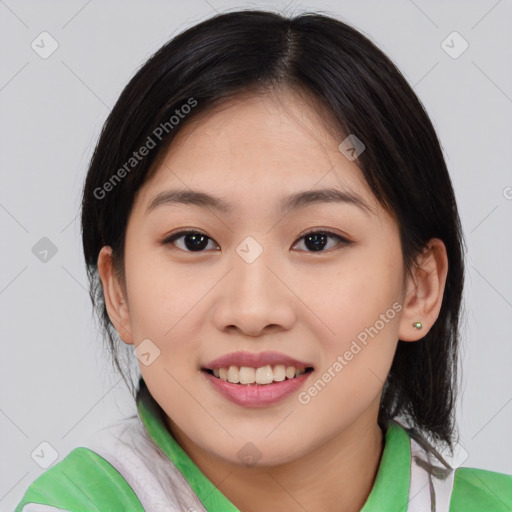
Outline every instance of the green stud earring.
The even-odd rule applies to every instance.
[[[418,321],[419,322],[415,322],[412,324],[414,328],[419,330],[420,329],[423,327],[422,323]]]

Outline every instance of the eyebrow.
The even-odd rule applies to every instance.
[[[373,209],[365,203],[361,197],[354,193],[333,188],[317,189],[297,192],[292,194],[284,199],[280,206],[281,215],[290,211],[304,208],[313,204],[332,203],[338,203],[354,205],[367,213],[373,213]],[[231,213],[234,209],[234,204],[204,192],[191,190],[169,190],[160,193],[153,197],[149,203],[145,211],[146,215],[158,207],[178,204],[195,205],[207,209],[212,209],[225,214]]]

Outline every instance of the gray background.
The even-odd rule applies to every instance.
[[[326,10],[361,30],[395,61],[422,100],[439,134],[455,188],[468,245],[462,388],[458,410],[462,447],[468,453],[463,465],[512,473],[512,337],[511,333],[512,273],[510,269],[512,204],[511,139],[512,89],[512,1],[432,2],[407,0],[382,2],[253,2],[245,4],[222,0],[160,1],[0,1],[0,36],[2,51],[0,71],[0,163],[3,181],[0,191],[0,222],[2,237],[0,284],[0,326],[2,338],[0,360],[0,415],[1,447],[0,510],[12,510],[30,483],[44,471],[30,455],[45,440],[57,451],[60,460],[93,432],[135,411],[130,395],[108,365],[100,336],[92,319],[80,242],[78,210],[85,170],[105,118],[128,80],[145,60],[173,35],[216,12],[251,7],[272,8],[295,14],[306,10]],[[49,32],[60,46],[45,60],[30,47],[43,30]],[[455,30],[470,44],[467,50],[454,60],[440,44]],[[42,237],[48,237],[58,250],[43,263],[31,250]],[[460,41],[449,41],[453,52],[461,48]]]

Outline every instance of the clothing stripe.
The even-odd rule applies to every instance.
[[[16,508],[14,512],[20,512],[29,504],[41,504],[75,512],[89,512],[118,511],[145,512],[139,500],[124,478],[112,465],[92,451],[82,446],[71,451],[65,458],[40,475],[28,488],[22,500]]]
[[[146,512],[207,512],[185,478],[168,458],[148,436],[142,423],[139,418],[135,417],[119,421],[114,425],[95,433],[85,444],[87,448],[93,451],[107,461],[121,474],[137,496]]]
[[[426,451],[415,439],[410,438],[411,448],[411,485],[409,495],[409,507],[407,512],[423,512],[427,510],[434,512],[449,512],[454,480],[455,470],[437,466],[432,463],[432,458],[431,453]]]
[[[29,503],[23,507],[21,512],[73,512],[66,509],[60,508],[48,505],[41,504],[37,503]]]
[[[204,508],[210,512],[240,512],[237,508],[199,468],[169,432],[164,420],[164,412],[151,395],[142,378],[137,396],[137,403],[139,415],[150,437],[154,442],[165,454],[182,475],[186,478],[186,482],[197,496]]]
[[[445,510],[441,509],[436,510],[433,506],[433,501],[431,496],[432,486],[430,475],[423,467],[417,463],[421,460],[428,460],[428,456],[418,443],[413,439],[410,440],[411,450],[411,480],[409,492],[409,502],[407,512],[424,512],[428,511],[443,512],[448,512],[448,509]]]

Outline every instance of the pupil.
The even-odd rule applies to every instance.
[[[207,237],[203,235],[197,234],[190,234],[185,236],[185,244],[188,250],[194,251],[196,250],[200,250],[205,248],[207,244]],[[191,244],[187,242],[192,241]]]
[[[309,249],[313,249],[313,251],[317,251],[322,249],[325,245],[326,239],[327,238],[325,234],[314,234],[310,235],[307,235],[305,239],[305,243],[306,245]],[[312,243],[311,247],[308,243],[309,242],[313,242]],[[318,240],[321,238],[321,241]]]

